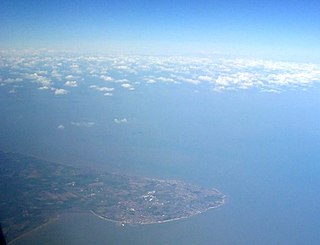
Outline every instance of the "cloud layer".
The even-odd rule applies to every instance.
[[[254,89],[260,92],[267,92],[280,93],[287,90],[298,89],[305,90],[317,85],[320,80],[320,64],[284,62],[267,60],[245,59],[229,59],[209,57],[178,57],[134,56],[80,56],[67,54],[57,56],[53,54],[48,55],[30,54],[30,55],[15,53],[15,55],[7,55],[3,54],[0,58],[0,89],[5,88],[12,93],[17,91],[15,86],[23,87],[26,83],[34,84],[37,89],[51,91],[53,95],[66,95],[78,92],[77,86],[93,89],[105,96],[116,95],[122,91],[137,91],[143,86],[154,86],[158,84],[195,86],[197,91],[204,89],[218,92]]]

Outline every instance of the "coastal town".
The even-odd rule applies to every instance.
[[[91,169],[77,168],[56,163],[49,162],[36,158],[14,153],[0,152],[0,181],[1,200],[0,204],[1,212],[0,221],[8,241],[12,240],[48,222],[64,212],[90,212],[100,218],[116,222],[122,225],[131,224],[145,224],[160,223],[190,217],[210,209],[219,207],[224,204],[225,196],[216,189],[205,188],[175,180],[161,180],[106,173],[102,173]]]

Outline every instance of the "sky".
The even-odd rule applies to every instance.
[[[18,49],[31,48],[36,49],[43,48],[59,50],[92,51],[101,51],[119,53],[156,54],[166,55],[175,54],[214,54],[239,55],[268,58],[295,59],[306,61],[318,61],[320,50],[318,43],[320,39],[320,2],[309,0],[304,1],[288,0],[270,0],[266,1],[240,0],[220,1],[210,0],[184,1],[180,0],[146,1],[142,0],[104,1],[100,0],[86,1],[68,1],[2,0],[0,4],[0,49],[14,48]]]

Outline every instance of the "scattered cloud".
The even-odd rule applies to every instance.
[[[78,83],[75,81],[67,81],[64,85],[64,86],[71,87],[78,87]]]
[[[26,51],[21,53],[17,51],[12,54],[3,54],[0,58],[1,77],[0,86],[9,86],[9,84],[17,84],[32,83],[37,84],[36,88],[40,90],[51,90],[56,95],[66,95],[68,91],[60,87],[78,87],[80,82],[89,85],[92,80],[98,84],[89,86],[107,96],[112,96],[115,89],[111,86],[103,86],[103,84],[118,84],[123,88],[129,90],[135,90],[135,86],[142,86],[146,84],[162,83],[169,87],[173,84],[189,84],[197,86],[198,91],[205,89],[220,92],[227,90],[243,90],[254,89],[260,92],[276,93],[294,89],[305,90],[320,84],[320,64],[289,62],[282,62],[269,60],[251,59],[234,59],[203,57],[189,57],[173,56],[169,57],[145,56],[131,56],[83,55],[79,56],[67,54],[60,54],[56,56],[51,52],[31,52],[31,55],[26,55]]]
[[[24,80],[21,78],[9,78],[2,81],[4,83],[20,83]]]
[[[116,124],[123,124],[128,123],[128,120],[126,118],[120,119],[115,118],[114,121]]]
[[[56,128],[60,130],[66,129],[65,128],[65,126],[61,124]]]
[[[101,75],[100,78],[105,81],[108,82],[115,80],[112,78],[112,77],[104,75]]]
[[[88,87],[91,88],[101,92],[110,92],[114,91],[114,88],[110,87],[100,87],[96,85],[92,85]]]
[[[68,75],[64,77],[66,78],[64,79],[71,80],[75,79],[76,78],[72,75]]]
[[[69,93],[67,90],[63,89],[55,89],[54,94],[57,95],[65,95]]]
[[[79,65],[75,64],[73,64],[69,66],[71,67],[69,68],[79,68]]]
[[[215,81],[214,80],[211,76],[205,75],[200,75],[199,77],[198,75],[198,80],[209,82]]]
[[[127,89],[130,90],[134,90],[134,88],[131,84],[127,83],[124,83],[120,85],[122,86],[122,87]]]
[[[93,127],[95,124],[95,122],[90,122],[83,121],[79,122],[71,122],[71,125],[79,127],[88,127],[86,128]]]
[[[51,88],[47,86],[43,86],[38,88],[40,90],[49,90]]]

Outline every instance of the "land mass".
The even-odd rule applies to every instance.
[[[160,180],[100,172],[90,169],[78,168],[50,162],[16,153],[6,153],[0,151],[0,191],[1,195],[0,210],[0,220],[7,240],[11,241],[24,234],[50,221],[60,213],[67,212],[90,212],[101,218],[125,224],[148,224],[165,222],[189,217],[203,212],[209,209],[218,207],[224,204],[225,196],[216,189],[210,189],[173,180]]]

